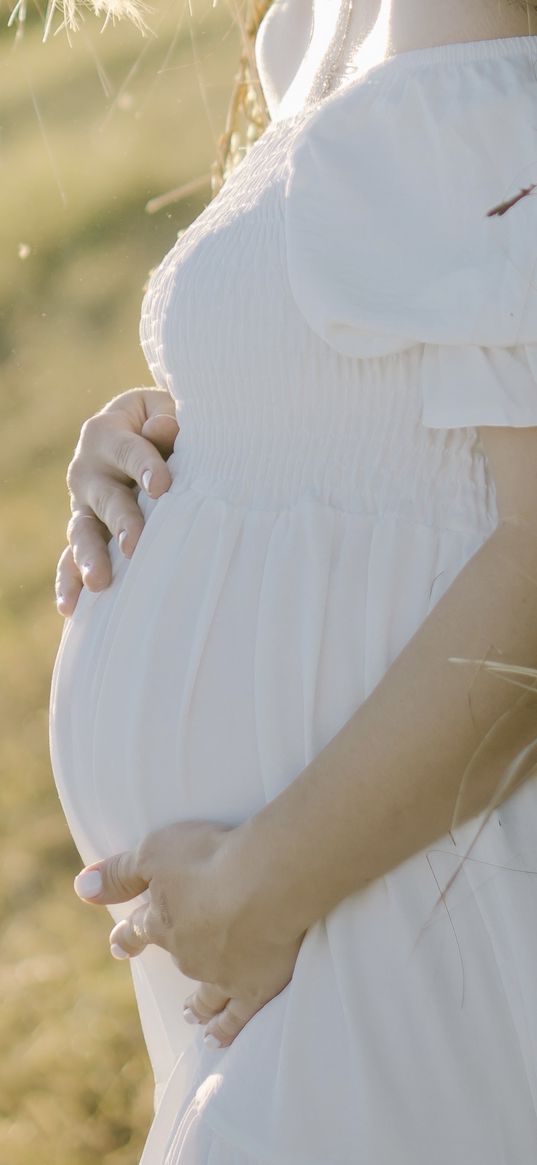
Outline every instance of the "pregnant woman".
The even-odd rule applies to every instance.
[[[495,674],[494,664],[537,664],[537,229],[537,41],[524,6],[484,0],[276,0],[261,24],[255,51],[272,122],[219,192],[154,271],[143,302],[140,339],[157,387],[156,413],[177,413],[181,425],[167,467],[147,438],[156,432],[151,392],[139,390],[113,402],[85,432],[72,478],[74,518],[58,575],[66,621],[52,680],[51,746],[56,785],[86,869],[76,885],[83,898],[111,908],[113,954],[128,956],[157,1086],[157,1106],[142,1165],[533,1165],[537,1156],[537,785],[531,777],[537,722],[535,695]],[[114,477],[141,490],[122,517]],[[111,529],[109,576],[102,523]]]

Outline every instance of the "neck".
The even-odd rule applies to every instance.
[[[324,85],[323,76],[327,77],[328,90],[338,86],[343,77],[358,76],[378,63],[403,52],[440,45],[537,34],[537,14],[534,9],[529,15],[517,0],[353,0],[352,6],[349,0],[280,0],[273,14],[281,12],[289,41],[291,15],[298,18],[300,35],[295,37],[296,43],[287,54],[288,43],[278,45],[278,27],[275,19],[272,26],[276,33],[275,60],[270,71],[277,75],[280,62],[287,81],[281,81],[282,99],[278,101],[278,118],[292,115],[301,109],[307,96]]]
[[[537,33],[537,15],[534,9],[529,15],[524,6],[504,0],[354,0],[348,34],[346,60],[367,66],[402,52],[445,44],[530,35]]]

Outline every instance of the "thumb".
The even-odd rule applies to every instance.
[[[154,444],[163,458],[167,458],[173,451],[174,443],[179,431],[179,427],[174,412],[166,413],[160,412],[148,417],[141,428],[141,435]]]
[[[149,882],[140,874],[137,855],[134,851],[126,851],[87,866],[74,880],[74,889],[79,897],[97,904],[111,904],[127,901],[134,898],[148,888]]]

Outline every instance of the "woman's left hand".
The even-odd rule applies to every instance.
[[[274,933],[248,896],[249,880],[240,860],[240,848],[236,844],[241,828],[209,822],[181,822],[152,832],[136,849],[117,854],[86,867],[75,880],[75,889],[80,898],[99,905],[125,902],[148,890],[148,901],[114,927],[110,935],[111,951],[117,958],[135,957],[151,942],[169,951],[181,971],[188,977],[199,981],[199,987],[184,1003],[193,1015],[187,1018],[207,1024],[206,1035],[210,1034],[223,1046],[228,1046],[251,1017],[290,982],[304,933],[292,940]]]

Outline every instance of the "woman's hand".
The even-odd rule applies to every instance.
[[[59,614],[72,615],[83,585],[96,592],[109,586],[112,577],[111,564],[107,546],[110,536],[116,537],[123,553],[130,558],[142,531],[144,520],[132,486],[137,485],[153,498],[160,497],[170,486],[172,478],[164,460],[171,454],[179,428],[175,414],[175,404],[168,391],[148,388],[135,388],[119,395],[84,423],[67,475],[72,515],[67,528],[68,543],[59,560],[56,576],[56,600]]]
[[[115,926],[110,935],[111,951],[116,958],[135,957],[151,942],[170,952],[182,973],[201,984],[186,1002],[189,1010],[223,1046],[229,1045],[248,1020],[290,982],[304,933],[293,938],[276,933],[248,896],[249,879],[240,859],[240,828],[207,822],[177,823],[154,832],[135,850],[118,854],[87,867],[75,880],[75,889],[80,897],[100,905],[127,901],[148,890],[148,901]]]

